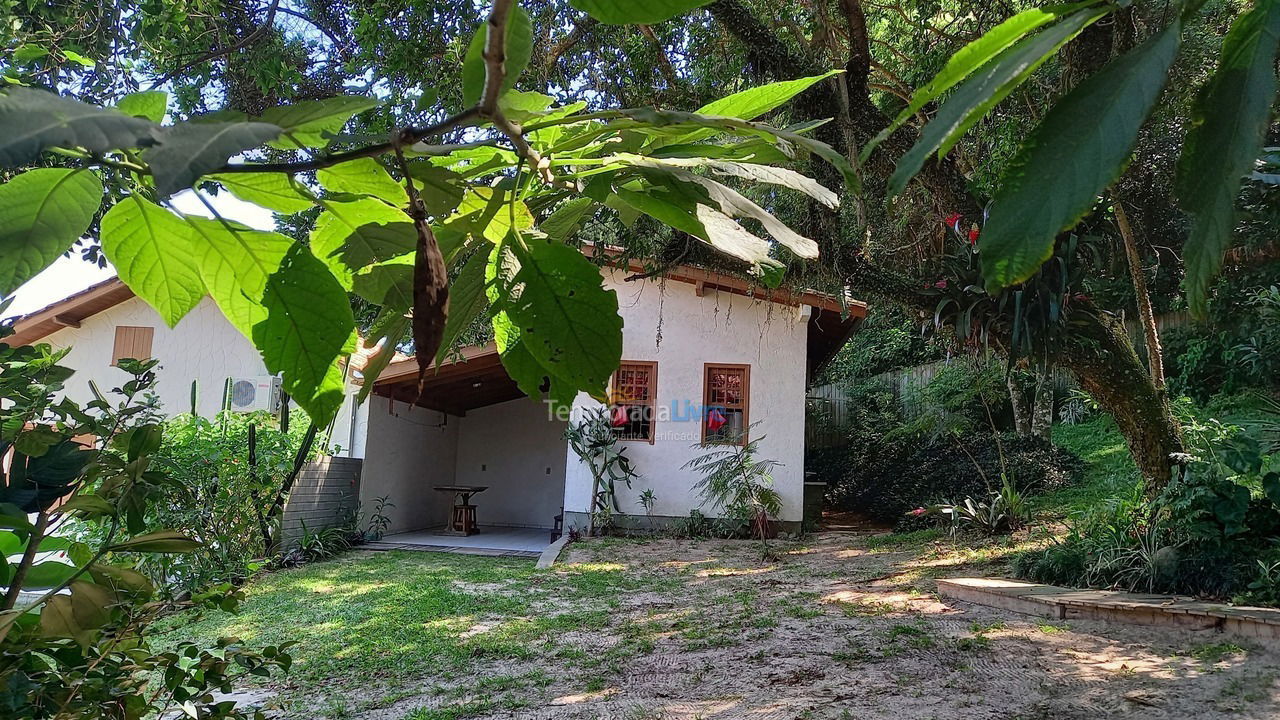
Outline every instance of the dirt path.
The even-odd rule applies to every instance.
[[[609,627],[565,633],[556,643],[591,657],[616,653],[617,662],[585,678],[568,659],[580,653],[552,650],[540,660],[553,679],[540,691],[544,699],[527,708],[477,716],[489,718],[667,718],[789,718],[892,718],[902,720],[937,718],[1270,718],[1280,717],[1280,654],[1217,634],[1161,631],[1091,622],[1054,623],[937,598],[932,592],[931,576],[962,574],[965,563],[998,563],[1000,548],[965,554],[942,547],[899,551],[869,548],[868,535],[828,532],[802,544],[780,544],[777,558],[762,559],[758,546],[746,542],[661,540],[646,542],[591,541],[572,546],[559,572],[571,572],[576,565],[611,563],[638,581],[620,595]],[[627,643],[640,644],[637,652],[616,652]],[[572,607],[572,596],[556,600]]]

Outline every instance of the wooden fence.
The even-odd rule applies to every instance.
[[[311,533],[350,522],[358,512],[359,500],[359,488],[362,460],[357,458],[329,457],[307,464],[301,471],[286,503],[281,522],[281,547],[287,549],[295,546],[302,537],[304,524],[307,531]]]
[[[807,398],[806,442],[809,449],[838,446],[846,442],[840,432],[851,412],[850,402],[836,384],[811,388]],[[927,398],[922,391],[940,371],[952,363],[965,361],[958,358],[950,358],[920,365],[886,372],[870,377],[868,382],[881,384],[898,398],[902,411],[908,417],[916,417],[926,409]],[[1162,336],[1170,330],[1186,326],[1193,322],[1188,312],[1173,312],[1156,317],[1157,330]],[[1140,356],[1145,356],[1145,333],[1136,319],[1126,317],[1124,325]],[[1076,386],[1069,372],[1054,368],[1055,392],[1061,396],[1069,393]]]

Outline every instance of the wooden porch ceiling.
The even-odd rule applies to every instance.
[[[526,396],[504,370],[495,345],[489,344],[483,346],[463,348],[459,357],[442,364],[428,373],[421,395],[417,392],[417,361],[413,358],[392,363],[383,372],[375,383],[373,393],[402,402],[419,406],[457,416],[464,416],[467,411]]]

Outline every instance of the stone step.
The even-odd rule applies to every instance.
[[[952,578],[937,580],[938,591],[944,596],[1019,613],[1057,619],[1080,619],[1198,630],[1213,630],[1262,641],[1269,645],[1280,645],[1280,609],[1247,607],[1201,601],[1183,596],[1075,589],[1002,578]]]

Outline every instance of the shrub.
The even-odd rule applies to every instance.
[[[287,435],[279,430],[274,417],[266,413],[244,414],[225,412],[212,419],[186,414],[173,417],[163,423],[164,440],[157,454],[157,463],[184,481],[165,488],[147,517],[148,526],[175,528],[202,542],[202,547],[192,554],[154,558],[141,568],[154,578],[165,578],[168,587],[178,593],[220,582],[238,583],[251,575],[270,554],[269,544],[274,540],[276,520],[268,516],[275,497],[293,468],[296,455],[306,440],[306,423],[294,423]],[[252,429],[256,451],[251,462],[249,437]],[[319,451],[313,447],[310,454],[313,458]]]
[[[1079,481],[1083,475],[1083,464],[1078,457],[1043,440],[1009,433],[977,433],[928,443],[904,443],[877,458],[874,464],[849,466],[846,473],[828,488],[828,502],[838,509],[866,512],[874,520],[894,522],[901,520],[906,512],[915,508],[972,497],[985,498],[1001,489],[1002,473],[1006,474],[1015,489],[1023,493],[1054,490]]]

